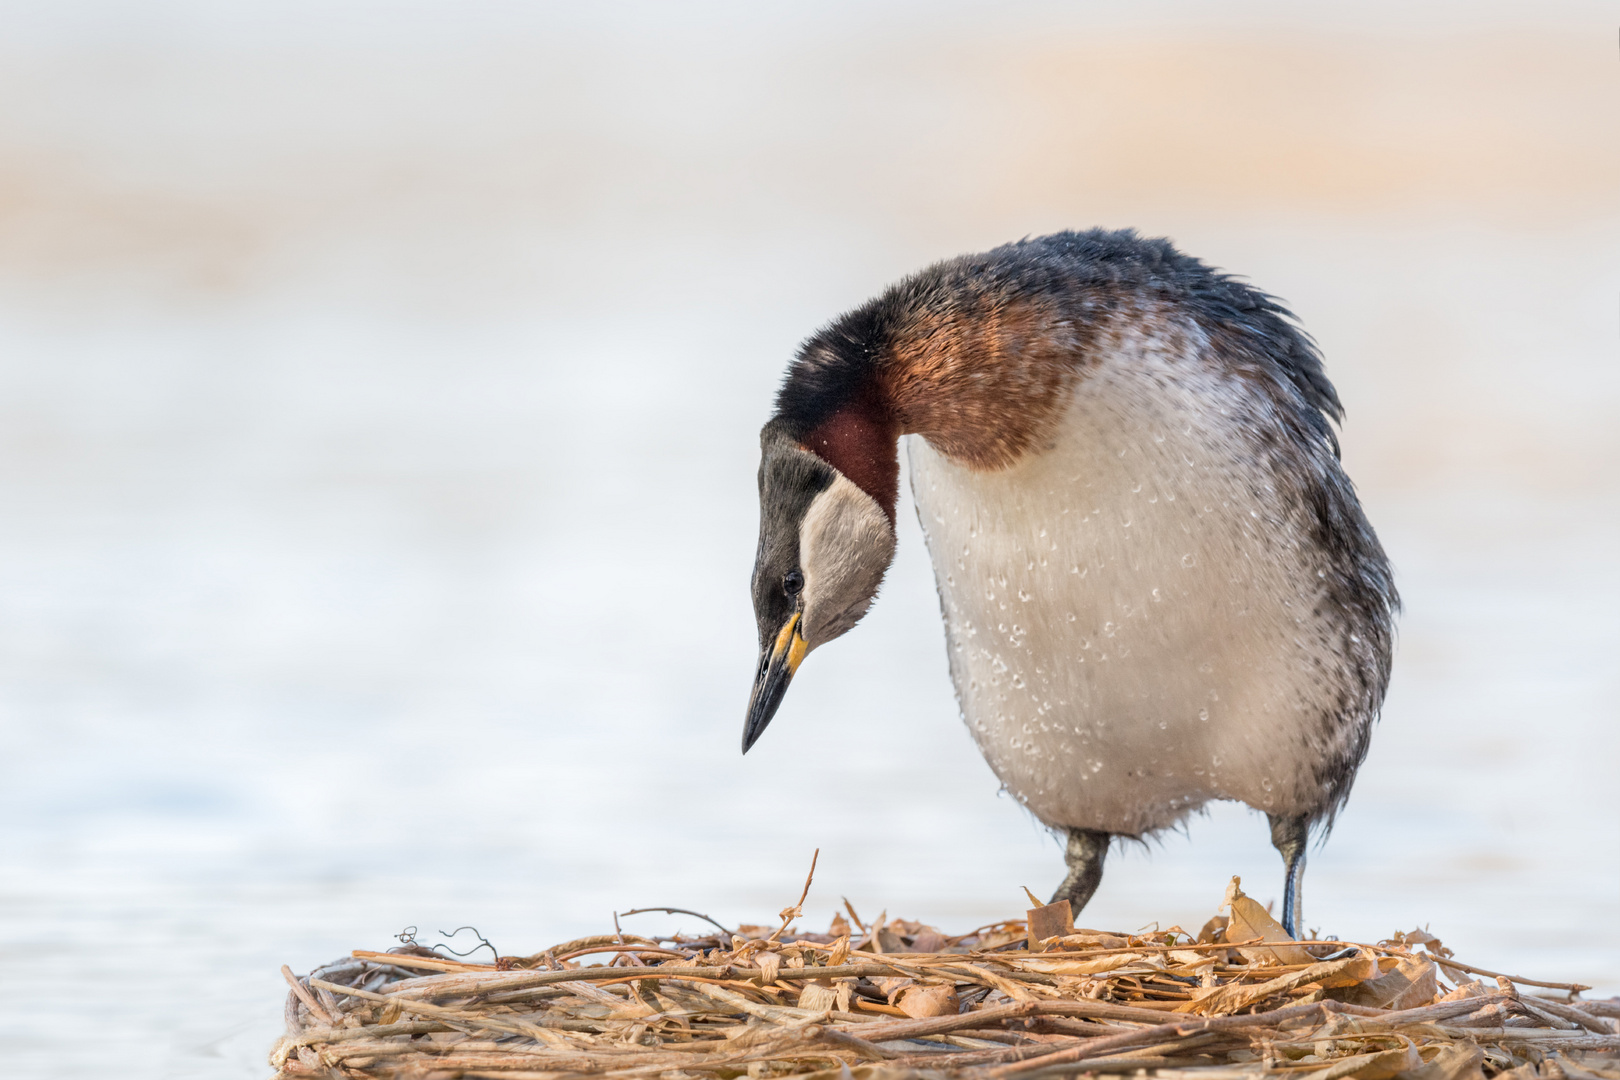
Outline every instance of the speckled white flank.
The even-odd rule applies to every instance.
[[[1276,812],[1297,812],[1311,805],[1311,762],[1321,758],[1321,717],[1339,686],[1331,632],[1312,615],[1322,597],[1317,562],[1294,514],[1272,488],[1254,438],[1267,413],[1243,383],[1200,358],[1203,339],[1194,327],[1170,333],[1115,335],[1101,360],[1080,378],[1056,441],[1007,470],[977,473],[950,462],[919,437],[908,437],[913,487],[940,590],[953,678],[967,725],[1003,785],[1045,823],[1135,834],[1168,826],[1209,799],[1230,798]]]

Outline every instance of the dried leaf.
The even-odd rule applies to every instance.
[[[1004,977],[989,970],[981,965],[964,963],[951,965],[953,972],[970,972],[974,980],[993,987],[1014,1001],[1023,1002],[1035,1000],[1035,995],[1015,981]]]
[[[837,1009],[842,1012],[850,1011],[855,979],[838,979],[836,984],[837,1002]]]
[[[1484,1080],[1483,1066],[1484,1052],[1480,1047],[1470,1044],[1441,1045],[1425,1064],[1399,1074],[1399,1080]]]
[[[1311,1080],[1339,1080],[1344,1077],[1356,1080],[1390,1080],[1404,1072],[1421,1067],[1423,1063],[1415,1045],[1409,1040],[1402,1037],[1403,1047],[1374,1053],[1362,1054],[1336,1061],[1326,1069],[1310,1073]]]
[[[757,957],[761,973],[758,980],[762,986],[770,986],[778,981],[782,964],[782,957],[776,953],[764,952]]]
[[[1491,992],[1483,983],[1477,980],[1471,980],[1459,984],[1455,989],[1436,999],[1436,1003],[1448,1002],[1486,996]]]
[[[913,986],[904,990],[894,1002],[907,1016],[918,1019],[939,1016],[954,1015],[959,1011],[960,1003],[953,985],[934,985],[930,986]]]
[[[1061,937],[1056,943],[1065,948],[1094,948],[1111,949],[1128,947],[1129,942],[1126,937],[1089,930],[1079,930]]]
[[[799,1008],[814,1011],[827,1011],[838,1007],[838,993],[830,986],[820,983],[811,982],[804,985],[801,991],[798,1003]]]
[[[885,926],[876,930],[874,943],[877,952],[889,954],[907,951],[904,943],[899,934]]]
[[[1121,953],[1085,960],[1076,959],[1050,960],[1039,958],[1020,960],[1017,965],[1021,969],[1055,975],[1077,976],[1082,975],[1094,975],[1116,971],[1144,961],[1144,955],[1139,953]]]
[[[865,938],[851,947],[856,950],[868,948],[881,954],[885,951],[878,932],[880,928],[886,925],[887,919],[886,909],[881,911],[878,919],[867,927]]]
[[[908,977],[877,977],[871,980],[884,995],[890,1005],[895,1004],[896,997],[903,989],[915,985],[915,980]]]
[[[1212,944],[1227,940],[1225,934],[1229,921],[1228,916],[1215,915],[1204,924],[1197,938],[1197,944]]]
[[[1365,980],[1376,977],[1380,971],[1377,964],[1371,957],[1356,957],[1337,961],[1321,962],[1253,986],[1236,983],[1214,988],[1213,992],[1195,993],[1194,1000],[1176,1010],[1180,1012],[1196,1012],[1203,1015],[1228,1015],[1272,997],[1309,984],[1316,984],[1323,988],[1356,986]]]
[[[1422,929],[1415,929],[1404,933],[1398,932],[1389,939],[1389,943],[1411,947],[1422,945],[1430,954],[1444,958],[1454,956],[1453,951],[1443,946],[1439,938]]]
[[[885,1064],[870,1064],[853,1066],[844,1065],[839,1068],[824,1070],[804,1075],[803,1080],[916,1080],[937,1074],[921,1071],[914,1067]]]
[[[1240,879],[1234,875],[1229,885],[1223,905],[1230,907],[1231,915],[1226,931],[1226,941],[1237,942],[1258,939],[1267,942],[1293,942],[1294,940],[1264,908],[1241,891]],[[1251,962],[1271,961],[1285,965],[1310,964],[1315,960],[1305,949],[1297,946],[1277,946],[1273,947],[1249,947],[1238,950]]]
[[[1052,904],[1039,906],[1026,911],[1028,944],[1031,951],[1037,951],[1046,939],[1062,937],[1074,933],[1072,910],[1069,901],[1065,899]]]
[[[1353,987],[1331,992],[1329,996],[1347,1003],[1377,1008],[1403,1009],[1414,1008],[1433,1003],[1438,995],[1436,964],[1426,957],[1397,958],[1390,969]]]

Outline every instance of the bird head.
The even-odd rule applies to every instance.
[[[878,501],[831,464],[769,425],[762,434],[762,456],[758,479],[761,505],[760,535],[752,581],[752,592],[760,640],[760,654],[741,745],[745,754],[768,726],[802,660],[809,652],[849,631],[865,614],[895,553],[895,531],[890,516]]]

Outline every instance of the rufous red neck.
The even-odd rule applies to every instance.
[[[831,465],[878,503],[893,524],[895,520],[899,473],[898,450],[899,424],[876,394],[867,393],[845,403],[804,435],[801,445]]]

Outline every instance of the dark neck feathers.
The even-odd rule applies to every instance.
[[[893,516],[898,489],[897,436],[914,432],[956,463],[978,470],[1005,469],[1045,440],[1057,424],[1073,387],[1122,327],[1152,336],[1172,334],[1192,323],[1235,344],[1235,362],[1258,368],[1305,428],[1330,441],[1340,407],[1314,346],[1274,299],[1177,251],[1167,240],[1139,238],[1131,231],[1059,233],[941,262],[899,283],[820,330],[803,344],[777,397],[777,419],[794,438],[850,478]]]

